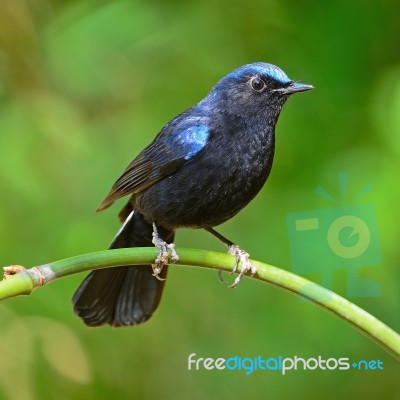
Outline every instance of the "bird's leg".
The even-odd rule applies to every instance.
[[[234,255],[236,258],[236,262],[234,272],[236,272],[240,260],[242,266],[239,274],[236,278],[233,284],[228,287],[232,288],[236,287],[240,282],[245,274],[250,271],[252,276],[257,272],[257,268],[250,262],[250,258],[249,254],[238,246],[234,245],[229,247],[228,254]]]
[[[153,232],[152,236],[153,236],[152,242],[159,250],[159,254],[155,260],[155,264],[152,265],[153,272],[153,276],[160,280],[165,280],[161,278],[159,276],[164,266],[168,264],[169,255],[168,250],[170,250],[172,260],[174,263],[178,261],[179,257],[175,249],[174,243],[167,244],[159,235],[157,227],[155,223],[153,223]]]
[[[224,243],[228,246],[228,254],[234,255],[236,259],[234,268],[231,273],[237,272],[239,263],[240,262],[242,266],[239,274],[236,278],[233,284],[228,287],[232,288],[236,287],[240,282],[245,274],[250,271],[252,276],[257,272],[257,268],[251,264],[249,254],[236,245],[228,239],[210,227],[206,227],[205,229]],[[219,272],[219,278],[223,281],[220,274]]]

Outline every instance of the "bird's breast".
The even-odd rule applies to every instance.
[[[219,225],[232,217],[250,202],[260,190],[268,177],[272,165],[274,153],[274,134],[273,130],[269,132],[227,132],[219,137],[215,137],[203,150],[177,171],[169,177],[158,182],[134,198],[134,206],[140,210],[148,220],[154,221],[168,228],[187,227],[199,227]]]

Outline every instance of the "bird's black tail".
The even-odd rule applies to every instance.
[[[115,327],[140,324],[148,320],[156,309],[160,301],[165,282],[159,280],[152,275],[152,267],[148,266],[123,266],[92,271],[85,279],[75,293],[72,300],[74,307],[74,311],[88,326],[99,326],[105,324],[109,324]],[[111,248],[143,247],[152,246],[152,225],[146,221],[140,213],[132,210],[129,204],[119,215],[126,217],[123,225],[110,247]],[[174,232],[159,228],[159,234],[163,240],[169,243],[173,242]],[[167,267],[164,267],[159,277],[165,280],[167,273]]]

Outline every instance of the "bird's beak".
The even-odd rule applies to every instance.
[[[293,81],[287,87],[273,90],[273,92],[276,92],[288,95],[299,92],[302,92],[314,89],[313,85],[299,83]]]

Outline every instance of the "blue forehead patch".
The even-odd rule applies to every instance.
[[[255,69],[260,71],[260,75],[266,75],[281,83],[285,84],[290,82],[291,81],[285,73],[284,71],[283,71],[279,68],[271,64],[262,64],[259,68],[257,64]]]
[[[234,71],[230,74],[237,78],[250,74],[257,74],[261,76],[267,76],[282,84],[286,84],[291,82],[291,79],[278,67],[272,64],[257,62],[258,63],[248,64],[243,66]]]

